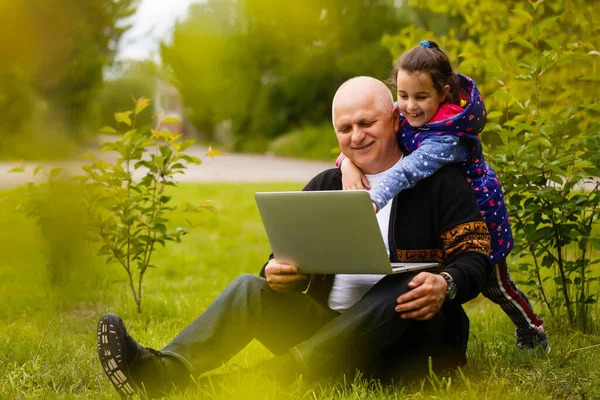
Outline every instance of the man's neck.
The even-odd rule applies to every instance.
[[[388,160],[380,165],[378,165],[376,169],[371,170],[367,171],[365,170],[362,172],[366,175],[376,175],[387,171],[397,164],[403,157],[403,153],[399,151],[394,156],[390,156]]]

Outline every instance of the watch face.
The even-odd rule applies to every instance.
[[[453,279],[450,277],[444,274],[442,274],[447,283],[446,299],[449,300],[453,300],[456,295],[457,291],[457,287]]]
[[[447,297],[451,300],[455,297],[457,292],[457,288],[454,282],[453,281],[450,285],[449,283],[449,289],[447,293]]]

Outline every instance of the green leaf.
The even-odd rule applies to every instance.
[[[172,133],[168,131],[159,131],[151,130],[152,134],[152,138],[157,139],[162,139],[166,141],[170,140],[173,136],[173,133]]]
[[[146,98],[142,97],[141,97],[136,101],[135,114],[136,116],[140,114],[143,110],[149,106],[150,102],[150,100]]]
[[[535,50],[534,46],[528,41],[522,38],[518,38],[513,40],[510,42],[518,44],[533,51],[534,50]]]
[[[532,5],[535,11],[536,10],[539,5],[540,4],[546,0],[538,0],[534,3],[533,4],[531,0],[530,1],[530,2]]]
[[[211,146],[210,145],[206,154],[208,156],[209,156],[214,159],[215,156],[222,156],[224,155],[221,151],[214,149],[213,150]]]
[[[511,11],[516,15],[527,18],[530,21],[534,20],[533,19],[532,15],[527,12],[526,10],[520,8],[516,8]]]
[[[117,147],[116,143],[111,142],[107,142],[102,145],[101,152],[112,151],[118,151],[118,147]]]
[[[487,114],[488,121],[490,119],[494,119],[502,116],[502,112],[498,111],[492,111]]]
[[[179,142],[180,148],[178,151],[183,151],[187,149],[195,143],[195,140],[191,139],[192,140],[186,140],[180,143]]]
[[[164,166],[164,159],[162,156],[152,155],[152,160],[156,166],[157,165],[159,168],[163,168]]]
[[[134,129],[127,131],[123,136],[122,141],[127,142],[129,142],[133,137],[136,134],[137,130],[135,129]]]
[[[116,134],[117,132],[117,130],[109,126],[104,126],[98,130],[102,133],[107,133]]]
[[[9,173],[18,173],[23,172],[25,171],[24,167],[16,167],[11,169],[10,168]]]
[[[496,123],[487,123],[486,126],[486,128],[492,131],[494,131],[498,132],[502,130],[502,126]]]
[[[182,122],[178,119],[174,117],[167,117],[161,120],[161,124],[174,124]]]
[[[151,231],[160,233],[165,234],[167,230],[167,229],[166,225],[160,223],[156,223],[158,224],[154,224],[151,228]]]
[[[554,16],[545,19],[538,24],[539,29],[540,33],[544,31],[556,23],[560,16]]]
[[[131,112],[132,111],[127,111],[129,112],[125,112],[115,113],[114,116],[116,121],[120,123],[123,123],[131,127],[132,123],[130,116]]]

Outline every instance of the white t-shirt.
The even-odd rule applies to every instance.
[[[341,312],[351,307],[357,302],[380,280],[386,276],[381,274],[336,274],[334,281],[332,290],[329,296],[328,303],[329,307],[333,310]],[[388,236],[388,230],[392,203],[391,201],[376,214],[377,219],[388,256],[390,255]],[[387,171],[376,174],[365,174],[372,188],[378,185]]]

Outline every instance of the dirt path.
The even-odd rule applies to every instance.
[[[228,154],[212,159],[205,155],[207,149],[196,146],[188,150],[189,154],[198,157],[202,160],[202,165],[191,165],[184,175],[178,176],[177,181],[182,182],[297,182],[305,183],[321,171],[334,166],[334,162],[311,161],[255,154]],[[12,169],[19,164],[4,162],[0,164],[0,189],[12,188],[33,180],[33,171],[40,163],[31,162],[25,164],[25,173],[8,173]],[[43,163],[49,167],[64,167],[76,174],[81,174],[81,166],[87,162],[76,160],[59,162]],[[596,184],[600,179],[596,178],[580,185],[588,190],[593,190]],[[111,155],[103,154],[102,159],[110,160]]]
[[[198,157],[202,160],[202,164],[190,166],[184,175],[178,176],[177,180],[181,182],[307,182],[314,176],[325,169],[333,167],[333,163],[285,158],[266,155],[234,154],[228,154],[212,159],[205,155],[207,149],[199,147],[193,147],[187,152],[191,155]],[[2,162],[0,166],[0,189],[5,189],[17,186],[33,180],[33,170],[42,163],[33,162],[25,163],[25,173],[9,173],[10,170],[19,165],[16,163]],[[77,174],[81,172],[81,166],[87,162],[76,160],[69,161],[44,163],[46,167],[63,167]],[[103,155],[103,159],[109,160],[111,156]]]

